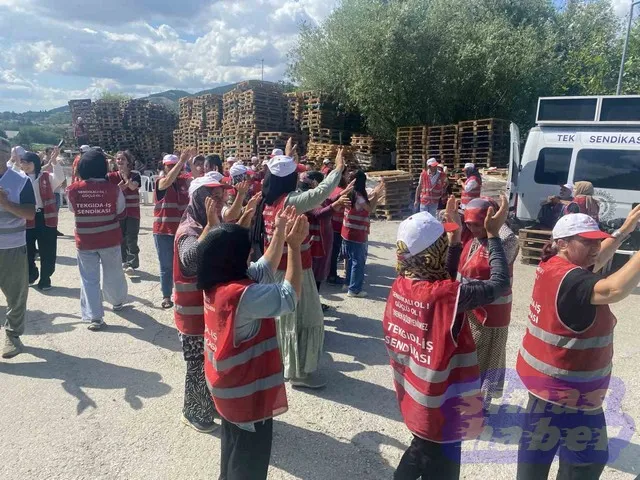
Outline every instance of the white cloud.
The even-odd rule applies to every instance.
[[[179,2],[173,0],[113,0],[107,3],[95,0],[0,0],[0,73],[0,111],[9,109],[24,110],[56,107],[79,95],[86,97],[107,88],[135,95],[144,95],[173,87],[193,91],[241,80],[260,77],[262,58],[265,63],[265,80],[281,80],[286,70],[287,53],[294,44],[300,23],[321,21],[339,0],[186,0]],[[13,97],[10,92],[29,92]]]

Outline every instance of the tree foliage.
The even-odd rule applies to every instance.
[[[130,100],[134,97],[123,93],[116,92],[112,92],[108,90],[102,90],[96,100],[100,100],[110,102],[120,102]]]
[[[318,27],[303,26],[297,45],[291,53],[290,77],[302,87],[326,92],[342,103],[359,110],[367,120],[367,126],[374,134],[392,138],[398,125],[445,124],[474,118],[497,117],[511,119],[525,126],[532,123],[538,96],[608,94],[614,92],[621,47],[620,22],[614,14],[609,0],[570,0],[559,9],[553,0],[409,0],[384,2],[379,0],[346,0]],[[640,55],[633,54],[628,61],[632,71],[640,71]],[[640,53],[640,31],[634,38],[635,49]]]

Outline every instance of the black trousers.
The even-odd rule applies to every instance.
[[[269,466],[273,435],[273,420],[271,419],[254,424],[256,432],[249,432],[222,418],[221,437],[221,451],[220,474],[219,480],[266,480]]]
[[[596,411],[581,411],[558,406],[547,402],[529,394],[529,400],[524,418],[523,433],[519,444],[517,480],[544,480],[548,478],[550,467],[556,454],[559,454],[559,469],[556,480],[596,480],[600,478],[608,459],[608,440],[604,413],[601,409]]]
[[[129,217],[124,218],[126,219],[120,220],[120,224],[123,238],[122,237],[121,250],[122,262],[127,264],[135,269],[139,268],[139,254],[140,250],[138,244],[138,238],[140,227],[140,219]]]
[[[415,480],[420,478],[423,480],[458,480],[460,475],[461,451],[461,442],[447,443],[443,444],[432,442],[415,436],[411,444],[404,454],[397,469],[394,474],[394,480]]]
[[[342,245],[342,238],[340,233],[334,232],[333,247],[332,247],[330,267],[329,278],[333,279],[337,277],[337,267],[339,255],[341,251]]]
[[[44,211],[38,211],[35,217],[35,227],[26,231],[29,277],[29,283],[33,283],[40,277],[39,286],[50,286],[51,282],[50,278],[53,274],[55,270],[57,251],[57,229],[45,226]],[[40,258],[40,272],[35,264],[36,242]]]

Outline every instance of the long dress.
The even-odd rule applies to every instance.
[[[303,270],[302,287],[302,293],[295,311],[290,314],[280,316],[276,322],[278,339],[281,351],[284,368],[284,374],[286,378],[301,378],[317,370],[320,357],[322,352],[324,339],[324,316],[312,268]],[[297,212],[301,214],[318,207],[328,198],[338,185],[341,177],[341,171],[334,170],[315,189],[304,192],[293,192],[288,195],[284,206],[292,205],[296,207]],[[278,270],[275,275],[277,283],[284,280],[285,272]]]

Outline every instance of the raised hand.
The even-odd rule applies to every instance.
[[[626,219],[623,225],[620,229],[621,232],[625,234],[630,234],[635,231],[640,220],[640,205],[637,205],[629,214]]]
[[[293,139],[294,138],[290,137],[287,142],[287,143],[285,147],[285,156],[292,157],[294,156],[297,146],[298,145],[293,143]]]
[[[458,201],[456,200],[455,196],[451,195],[448,198],[445,210],[445,221],[458,224],[460,227],[462,224],[461,218],[458,211],[459,205]]]
[[[57,159],[59,155],[60,151],[59,147],[55,146],[51,154],[51,156],[49,160],[53,165],[57,164]]]
[[[299,248],[304,241],[309,235],[309,225],[307,217],[303,214],[296,217],[294,222],[286,237],[286,241],[289,247],[295,248]]]
[[[238,222],[238,225],[243,226],[241,227],[249,228],[253,219],[255,212],[255,208],[248,208],[248,205],[244,212],[240,218]]]
[[[205,204],[207,220],[207,223],[211,228],[220,224],[220,220],[218,214],[218,201],[210,196],[205,199]]]
[[[286,228],[288,223],[295,219],[296,215],[296,210],[294,206],[289,206],[284,209],[282,209],[276,214],[275,223],[275,228],[286,232]]]
[[[509,209],[508,208],[508,202],[506,197],[503,193],[500,197],[500,207],[497,213],[492,206],[489,208],[485,220],[485,228],[487,231],[489,237],[498,237],[500,229],[504,224],[507,218]]]
[[[349,196],[352,192],[354,188],[356,180],[354,178],[342,192],[341,195],[344,196]]]
[[[254,208],[255,209],[262,198],[262,194],[261,191],[250,198],[248,202],[247,201],[246,209]]]
[[[339,171],[343,170],[345,166],[344,161],[344,150],[341,146],[338,150],[335,161],[335,169]]]
[[[235,185],[235,187],[238,193],[241,197],[244,197],[247,193],[248,192],[251,185],[251,181],[245,180]]]
[[[187,163],[190,159],[197,155],[197,148],[195,147],[191,147],[181,153],[179,161],[183,164]]]

